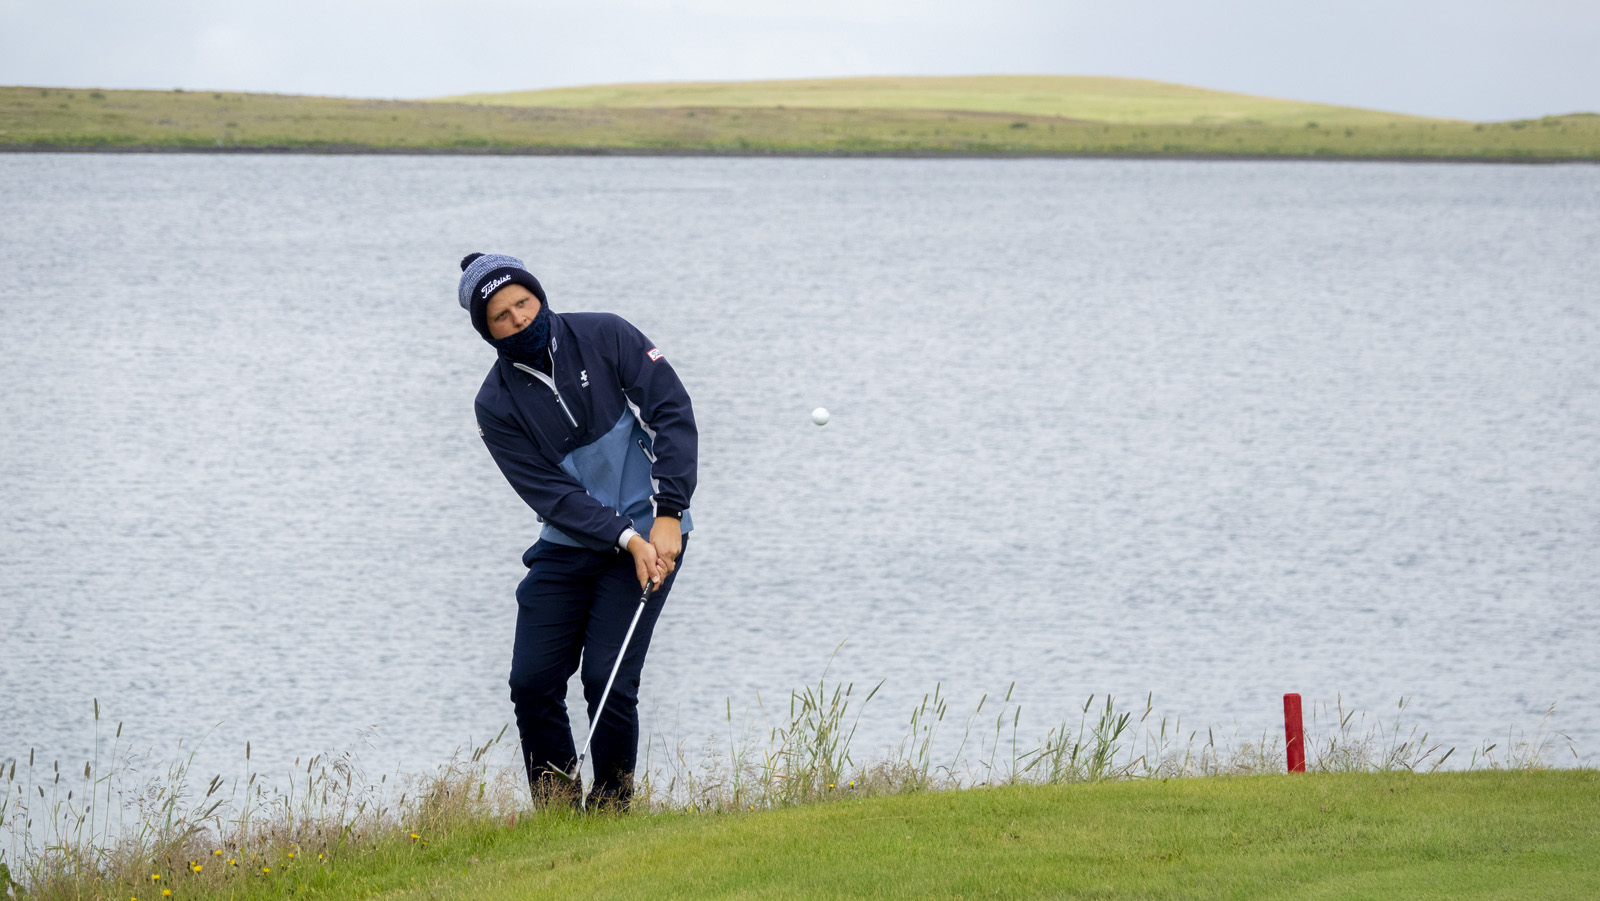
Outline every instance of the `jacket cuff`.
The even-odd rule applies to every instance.
[[[632,538],[637,537],[641,537],[637,531],[630,526],[625,528],[620,535],[617,541],[617,546],[624,551],[628,551],[628,545]]]
[[[658,517],[665,516],[681,520],[684,512],[684,509],[671,504],[657,502],[655,513]]]

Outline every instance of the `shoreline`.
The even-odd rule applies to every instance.
[[[588,156],[865,159],[1076,159],[1265,161],[1270,160],[1546,164],[1600,161],[1600,114],[1580,113],[1502,122],[1443,120],[1258,98],[1175,95],[1147,82],[1015,79],[913,79],[890,91],[843,81],[851,90],[794,106],[786,93],[658,98],[659,105],[611,105],[605,97],[495,96],[495,103],[363,99],[226,92],[156,91],[0,86],[0,153],[233,153],[335,155]]]
[[[1291,162],[1427,163],[1513,165],[1597,165],[1600,158],[1502,155],[1414,155],[1133,152],[1075,151],[819,150],[688,148],[640,148],[595,146],[486,148],[482,147],[408,147],[350,144],[331,144],[314,146],[262,145],[193,146],[150,144],[106,145],[26,144],[0,144],[0,154],[127,154],[369,156],[569,157],[573,156],[844,159],[1021,160],[1058,159],[1145,160],[1240,162],[1286,161]]]
[[[22,897],[51,901],[96,897],[151,897],[157,888],[191,899],[276,899],[303,895],[520,901],[552,897],[938,897],[972,895],[972,886],[1002,886],[1005,897],[1271,897],[1375,887],[1387,896],[1593,897],[1600,884],[1593,862],[1600,839],[1600,815],[1590,799],[1600,778],[1594,769],[1420,774],[1401,771],[999,785],[960,790],[847,795],[776,807],[745,805],[723,809],[579,812],[533,806],[521,788],[496,781],[490,797],[472,797],[473,768],[425,788],[430,800],[385,821],[362,819],[358,830],[340,829],[337,806],[314,819],[219,823],[197,834],[155,841],[130,857],[93,857],[93,846],[72,848],[79,856],[24,856],[12,861]]]

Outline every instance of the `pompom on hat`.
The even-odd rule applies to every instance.
[[[542,286],[520,259],[504,254],[472,253],[463,258],[460,264],[462,272],[458,287],[458,297],[461,307],[469,312],[472,324],[484,339],[492,341],[486,318],[487,303],[494,293],[508,284],[520,284],[529,290],[545,308],[548,304]]]

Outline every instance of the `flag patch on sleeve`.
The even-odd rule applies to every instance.
[[[652,361],[659,361],[665,355],[658,348],[652,347],[647,353],[648,358]]]

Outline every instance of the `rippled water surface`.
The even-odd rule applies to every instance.
[[[470,404],[492,357],[455,302],[456,260],[473,249],[521,254],[544,280],[556,311],[615,310],[665,349],[692,393],[703,437],[695,539],[644,670],[645,731],[693,747],[758,698],[781,711],[788,689],[817,678],[842,640],[830,677],[885,685],[864,716],[857,742],[876,748],[899,740],[913,702],[941,682],[959,713],[1015,680],[1024,736],[1041,733],[1093,692],[1145,698],[1193,726],[1275,730],[1285,690],[1388,714],[1405,695],[1410,720],[1463,749],[1536,724],[1547,706],[1592,763],[1600,738],[1600,168],[1240,162],[438,158],[7,155],[0,170],[0,760],[37,748],[69,760],[89,747],[92,697],[142,743],[168,748],[206,736],[201,765],[233,769],[248,738],[261,766],[352,743],[371,724],[382,766],[427,766],[510,721],[506,684],[521,553],[537,526],[479,444]],[[824,429],[808,421],[819,404],[834,412]]]

